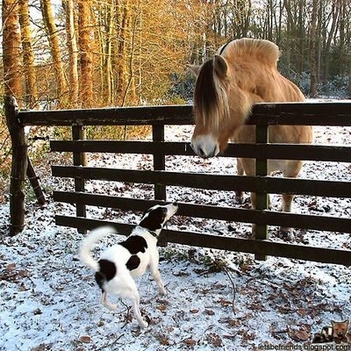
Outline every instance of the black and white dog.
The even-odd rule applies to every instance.
[[[164,225],[178,210],[178,206],[174,204],[168,204],[166,205],[156,205],[152,207],[144,213],[139,224],[133,230],[129,237],[124,241],[108,248],[102,253],[98,261],[93,258],[92,253],[93,246],[97,243],[104,237],[115,232],[113,228],[108,226],[98,228],[92,231],[83,241],[79,251],[79,255],[81,262],[95,271],[95,279],[102,291],[101,301],[103,305],[112,310],[116,310],[117,306],[110,303],[107,299],[107,293],[115,294],[123,298],[127,298],[131,299],[133,306],[133,310],[140,326],[144,328],[149,324],[142,319],[139,306],[140,299],[136,284],[133,278],[141,276],[149,268],[158,286],[159,294],[164,295],[166,293],[158,267],[159,261],[159,255],[157,247],[157,243],[158,237]]]

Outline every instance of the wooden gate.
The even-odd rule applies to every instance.
[[[264,205],[268,193],[289,193],[320,196],[351,198],[351,182],[275,178],[268,176],[249,177],[245,176],[186,173],[165,171],[166,155],[194,156],[188,142],[164,142],[164,125],[183,125],[192,124],[192,106],[183,105],[179,106],[165,106],[118,108],[86,110],[34,111],[19,111],[18,118],[21,127],[33,125],[46,126],[72,126],[72,141],[50,141],[51,151],[60,152],[73,152],[73,166],[52,166],[53,177],[72,178],[75,182],[75,189],[71,191],[54,191],[54,201],[75,204],[76,208],[76,216],[56,215],[56,221],[58,225],[74,227],[81,231],[94,228],[102,224],[109,223],[122,233],[128,235],[132,226],[121,223],[104,221],[93,218],[86,218],[86,206],[99,206],[124,210],[141,211],[158,202],[166,200],[166,186],[179,186],[226,191],[240,190],[257,192]],[[219,249],[254,253],[258,259],[269,255],[349,265],[351,261],[351,251],[321,248],[302,245],[274,242],[267,240],[267,226],[272,225],[338,232],[351,233],[351,219],[277,212],[271,211],[261,206],[255,210],[186,203],[180,203],[178,214],[184,216],[216,219],[220,220],[255,223],[259,226],[259,234],[256,240],[249,240],[189,232],[164,230],[160,241],[164,244],[168,242]],[[297,125],[351,126],[351,103],[337,103],[305,103],[259,104],[254,106],[248,124],[256,124],[257,144],[231,144],[223,157],[246,157],[257,158],[257,169],[266,167],[267,159],[296,159],[347,162],[351,162],[351,146],[340,147],[313,145],[267,144],[267,127],[272,124]],[[131,170],[112,168],[93,168],[82,165],[83,152],[140,153],[153,155],[153,170]],[[88,125],[152,125],[152,141],[94,141],[82,139],[82,129]],[[154,188],[154,199],[150,200],[118,197],[88,193],[84,187],[86,179],[152,184]]]

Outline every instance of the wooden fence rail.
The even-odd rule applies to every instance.
[[[86,217],[86,206],[97,206],[125,210],[142,211],[153,204],[167,199],[167,187],[172,186],[229,191],[239,190],[260,192],[265,202],[268,193],[289,193],[320,196],[351,198],[351,183],[344,181],[312,180],[276,178],[267,176],[243,177],[232,175],[202,174],[166,171],[166,155],[194,156],[188,142],[164,142],[164,125],[192,125],[192,106],[181,105],[82,110],[38,111],[20,111],[16,117],[20,127],[33,125],[44,126],[72,126],[73,140],[65,141],[52,140],[50,144],[51,150],[57,152],[72,152],[75,158],[73,166],[52,166],[52,176],[75,179],[75,188],[70,191],[54,191],[54,201],[74,204],[76,208],[76,216],[56,215],[56,224],[73,227],[81,231],[91,229],[104,223],[112,224],[122,233],[127,235],[133,226]],[[294,244],[272,242],[266,238],[267,225],[273,225],[338,232],[351,233],[351,219],[322,216],[277,212],[262,208],[254,210],[187,203],[180,203],[179,215],[258,224],[262,230],[258,240],[250,240],[180,231],[164,231],[161,240],[164,244],[168,242],[252,253],[261,258],[266,255],[271,255],[349,265],[351,261],[351,251],[320,248]],[[339,126],[351,126],[351,103],[334,102],[332,103],[305,103],[259,104],[254,106],[248,124],[256,124],[257,135],[263,135],[262,142],[254,144],[231,144],[223,157],[252,157],[260,160],[264,167],[269,159],[296,159],[343,162],[351,162],[351,146],[266,144],[267,127],[273,124]],[[153,169],[149,171],[103,168],[84,167],[83,156],[85,152],[98,152],[148,154],[153,155]],[[99,141],[83,140],[81,130],[88,125],[152,125],[152,141]],[[150,184],[154,185],[154,200],[125,198],[88,193],[85,189],[86,180],[99,180]]]

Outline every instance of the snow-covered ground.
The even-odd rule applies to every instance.
[[[46,206],[40,207],[33,203],[27,203],[26,227],[22,234],[8,238],[6,229],[9,213],[8,203],[0,206],[0,258],[1,262],[0,281],[0,350],[181,350],[185,349],[204,350],[268,350],[273,349],[286,350],[313,349],[310,345],[313,335],[333,320],[340,321],[351,318],[351,272],[349,267],[269,257],[266,261],[255,261],[252,255],[173,245],[160,249],[160,269],[169,294],[165,297],[158,297],[156,285],[148,273],[138,280],[142,313],[150,319],[150,327],[141,331],[131,313],[129,301],[118,302],[120,308],[114,313],[100,306],[100,292],[94,281],[93,274],[77,260],[77,251],[83,235],[70,228],[58,227],[54,224],[54,215],[58,213],[73,213],[70,205],[54,204],[50,199]],[[220,221],[176,217],[169,224],[169,229],[179,229],[242,237],[250,236],[250,225]],[[351,213],[351,199],[328,199],[315,197],[297,196],[294,202],[294,212],[349,217]],[[228,158],[217,158],[205,161],[195,157],[167,157],[167,170],[201,172],[218,172],[229,174],[235,173],[235,160]],[[244,204],[236,204],[233,195],[229,193],[169,187],[167,191],[168,199],[173,201],[218,204],[233,206],[248,206],[247,200]],[[351,182],[351,164],[341,163],[307,162],[300,177],[310,179],[337,179]],[[350,234],[299,230],[295,232],[296,241],[304,244],[351,249]],[[145,155],[118,155],[90,155],[89,163],[109,167],[147,169],[152,167],[152,158]],[[151,198],[153,193],[150,186],[93,181],[87,184],[87,190],[113,195]],[[315,131],[315,142],[319,144],[351,144],[351,128],[317,127]],[[117,210],[89,207],[88,215],[95,218],[107,218],[134,224],[138,223],[139,213],[123,213]],[[192,127],[168,127],[166,134],[167,140],[190,140]],[[71,186],[69,182],[42,176],[42,183],[46,189],[63,189]],[[327,350],[351,349],[350,345],[329,344]],[[100,248],[124,238],[118,235],[103,242]],[[277,228],[270,228],[270,240],[279,240]],[[280,199],[275,194],[272,198],[272,207],[279,209]]]

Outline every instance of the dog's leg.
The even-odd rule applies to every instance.
[[[159,293],[161,295],[166,295],[166,292],[162,279],[161,280],[161,275],[158,269],[153,272],[152,273],[153,277],[155,280],[157,284]]]
[[[156,254],[155,257],[156,259],[151,261],[150,266],[150,270],[154,279],[156,282],[158,287],[158,291],[160,295],[166,295],[166,291],[162,280],[161,275],[158,268],[158,252],[156,257]]]
[[[134,314],[141,328],[145,328],[148,327],[148,323],[145,321],[143,319],[141,315],[140,309],[139,304],[140,306],[140,298],[138,293],[136,289],[131,297],[130,297],[132,301]]]
[[[101,297],[101,302],[104,306],[113,311],[117,309],[117,305],[111,304],[107,299],[107,295],[106,291],[103,291]]]

